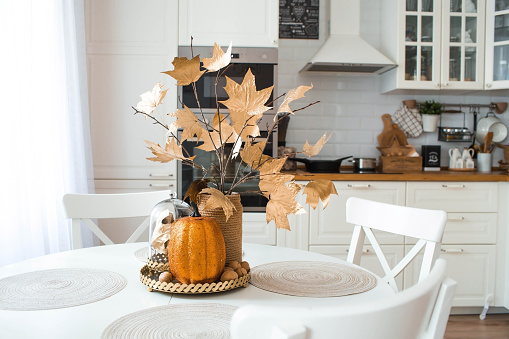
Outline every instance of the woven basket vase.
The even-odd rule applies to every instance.
[[[242,260],[242,218],[243,208],[240,199],[240,195],[236,194],[227,196],[230,202],[232,202],[235,208],[232,215],[227,222],[223,210],[220,208],[205,210],[206,203],[210,196],[206,194],[200,194],[199,197],[198,207],[199,213],[203,216],[211,217],[215,219],[221,228],[225,242],[226,252],[226,265],[232,261],[236,261],[240,263]]]

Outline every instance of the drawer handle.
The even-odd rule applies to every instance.
[[[354,188],[369,188],[372,186],[369,184],[348,184],[347,187]]]
[[[463,221],[465,218],[461,216],[457,217],[448,217],[447,221],[457,222],[459,221]]]
[[[149,176],[152,177],[171,177],[175,176],[173,174],[161,173],[150,173]]]
[[[448,184],[450,185],[445,184],[441,186],[444,188],[465,188],[465,185],[461,184]]]
[[[368,249],[364,249],[362,252],[363,254],[367,254],[372,252]],[[349,249],[346,249],[346,252],[349,253]]]
[[[444,253],[461,253],[465,250],[461,249],[441,249],[441,252]]]
[[[171,184],[149,184],[150,187],[172,187],[175,185]]]

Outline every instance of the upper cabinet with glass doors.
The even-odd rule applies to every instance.
[[[509,88],[509,5],[509,0],[487,0],[486,43],[486,89],[505,89]]]
[[[382,0],[381,51],[397,62],[398,67],[381,75],[381,92],[387,92],[398,89],[441,90],[439,89],[458,89],[467,90],[484,89],[484,46],[485,0]],[[393,13],[398,13],[395,21]]]

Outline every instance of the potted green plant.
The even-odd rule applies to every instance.
[[[443,105],[433,100],[428,100],[420,105],[420,113],[422,114],[423,132],[434,132],[436,131],[441,114],[443,111]]]

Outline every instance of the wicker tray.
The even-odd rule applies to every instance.
[[[250,273],[237,279],[224,282],[197,284],[191,284],[171,283],[161,282],[154,278],[154,270],[147,265],[145,265],[140,271],[140,279],[143,284],[147,286],[149,291],[157,290],[158,291],[170,293],[197,294],[223,292],[241,287],[247,287],[251,277]]]

